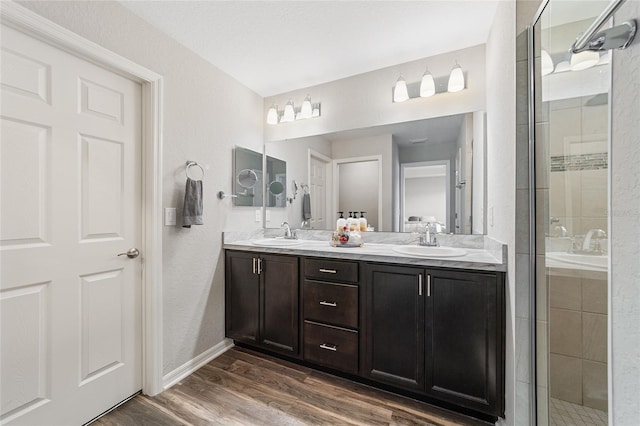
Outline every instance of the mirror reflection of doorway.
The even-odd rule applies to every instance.
[[[401,231],[406,232],[419,232],[426,222],[438,222],[444,225],[447,230],[450,225],[450,165],[449,161],[431,161],[429,162],[407,163],[401,165]]]

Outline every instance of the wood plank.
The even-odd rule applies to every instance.
[[[471,425],[488,425],[486,423],[417,401],[315,370],[284,360],[255,352],[247,349],[233,348],[169,389],[154,397],[140,395],[92,423],[99,426],[142,425],[175,426],[256,425],[298,426],[307,425],[367,425],[402,426],[413,425],[436,426]]]

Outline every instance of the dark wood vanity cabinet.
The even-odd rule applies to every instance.
[[[504,282],[504,274],[430,269],[425,271],[427,280],[426,303],[426,392],[430,396],[472,409],[497,416],[504,416]]]
[[[292,356],[299,356],[299,288],[298,283],[299,259],[294,256],[273,255],[226,251],[226,281],[225,285],[226,317],[225,329],[227,337],[245,343],[257,345],[273,351]]]
[[[352,374],[358,374],[359,368],[359,263],[355,261],[342,261],[322,259],[303,258],[303,358],[307,361]]]
[[[430,269],[372,264],[365,264],[364,298],[362,327],[364,346],[363,375],[378,382],[425,394],[431,397],[495,416],[504,416],[504,292],[504,275],[500,273]]]
[[[363,339],[364,343],[363,370],[364,376],[377,381],[409,390],[424,392],[425,384],[424,363],[425,309],[423,270],[415,268],[372,264],[365,264],[365,276],[363,314]]]
[[[504,273],[389,264],[230,251],[226,252],[226,337],[255,347],[265,349],[356,376],[433,401],[437,400],[495,417],[504,416],[504,354],[505,326]]]

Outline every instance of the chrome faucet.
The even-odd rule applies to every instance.
[[[419,245],[424,246],[439,246],[439,243],[437,241],[437,236],[439,225],[438,223],[427,222],[425,228],[424,236],[423,234],[420,237]]]
[[[602,252],[599,241],[596,241],[595,246],[593,250],[591,250],[591,240],[594,239],[598,240],[606,238],[607,236],[605,231],[601,229],[590,229],[585,236],[583,242],[582,247],[582,251],[587,252]]]
[[[297,235],[295,230],[291,230],[290,225],[286,221],[281,224],[281,226],[284,230],[284,238],[287,239],[297,239]]]

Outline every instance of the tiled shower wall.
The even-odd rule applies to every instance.
[[[607,281],[606,272],[593,272],[585,274],[580,271],[564,269],[558,270],[551,269],[549,276],[549,319],[551,324],[549,341],[550,349],[549,363],[551,380],[550,389],[551,397],[607,412]]]

